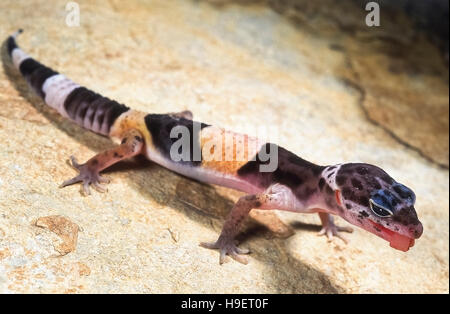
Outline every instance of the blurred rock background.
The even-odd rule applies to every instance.
[[[407,254],[391,249],[388,243],[362,230],[355,230],[347,246],[338,241],[330,243],[317,235],[319,217],[279,212],[279,216],[296,234],[283,240],[267,230],[276,222],[248,222],[241,236],[242,246],[252,249],[248,266],[232,262],[218,266],[218,253],[197,247],[199,242],[213,240],[218,236],[226,214],[240,194],[226,189],[196,183],[141,159],[133,160],[114,167],[107,175],[112,181],[108,193],[82,197],[78,185],[58,190],[59,183],[75,174],[65,161],[73,154],[83,161],[112,144],[107,139],[88,132],[61,118],[34,95],[8,60],[3,44],[0,80],[0,292],[108,292],[351,293],[386,292],[449,293],[449,178],[448,1],[380,1],[381,27],[366,27],[365,1],[225,0],[201,0],[107,1],[76,1],[80,9],[80,26],[67,26],[67,1],[3,1],[0,5],[0,35],[3,39],[20,27],[26,31],[17,39],[20,46],[38,60],[84,85],[134,108],[151,112],[193,110],[195,119],[250,134],[260,125],[278,126],[278,143],[307,159],[320,164],[362,161],[379,165],[399,181],[411,187],[417,194],[417,210],[426,231]],[[55,227],[53,219],[48,229],[38,227],[37,220],[60,216],[67,229]],[[76,248],[64,256],[60,255],[61,239],[58,234],[72,240],[63,248]],[[67,230],[80,230],[76,239]]]

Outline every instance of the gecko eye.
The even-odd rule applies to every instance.
[[[377,204],[371,199],[370,200],[370,207],[373,213],[378,216],[381,217],[388,217],[393,215],[393,212],[390,210]]]

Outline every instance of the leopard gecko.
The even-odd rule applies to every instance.
[[[331,240],[334,236],[346,240],[339,232],[352,232],[351,228],[334,225],[333,215],[339,216],[348,222],[388,241],[393,248],[406,252],[422,234],[423,228],[414,208],[416,197],[412,190],[394,179],[379,167],[364,163],[346,163],[324,166],[314,164],[279,146],[245,135],[232,132],[203,123],[193,121],[191,111],[162,114],[151,114],[135,110],[83,87],[32,58],[17,46],[15,40],[20,30],[8,37],[6,46],[13,63],[30,85],[50,107],[82,127],[113,139],[118,145],[94,156],[85,163],[79,163],[72,155],[71,163],[80,174],[62,183],[62,187],[81,182],[84,192],[90,194],[89,185],[102,191],[101,183],[107,183],[107,179],[100,175],[101,171],[122,160],[138,155],[143,155],[150,160],[177,173],[202,182],[228,187],[245,193],[234,205],[227,217],[217,241],[199,244],[206,248],[219,250],[219,263],[223,263],[227,255],[239,262],[246,264],[248,250],[238,247],[235,240],[242,222],[252,209],[270,210],[274,209],[302,213],[318,213],[322,224],[320,235],[325,235]],[[179,138],[171,133],[177,128],[188,131],[188,141],[186,158],[174,158],[173,147]],[[231,146],[232,158],[207,158],[195,156],[195,152],[218,151],[218,157],[222,157]],[[267,151],[276,151],[277,165],[269,171],[263,171],[261,167],[268,166]],[[232,144],[217,144],[211,145],[211,140],[218,139],[222,140],[227,136],[232,138]],[[226,141],[212,141],[214,143],[226,143]],[[236,158],[243,155],[247,158]]]

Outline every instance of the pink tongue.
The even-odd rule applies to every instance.
[[[399,233],[394,233],[392,236],[390,243],[390,246],[396,249],[400,250],[404,252],[408,251],[410,247],[412,247],[414,244],[414,239],[398,234]]]

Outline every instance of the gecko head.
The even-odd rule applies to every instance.
[[[397,182],[380,168],[369,164],[357,163],[349,163],[332,167],[326,167],[322,175],[326,181],[333,193],[335,205],[338,209],[338,214],[347,221],[368,231],[390,242],[391,247],[405,252],[414,245],[414,241],[422,235],[423,227],[419,220],[414,207],[416,197],[413,191],[404,185]]]

